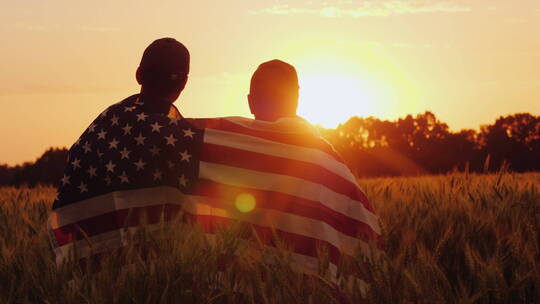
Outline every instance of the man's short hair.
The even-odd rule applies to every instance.
[[[259,66],[252,76],[250,86],[250,92],[253,93],[257,91],[267,92],[279,94],[286,94],[292,91],[296,93],[299,87],[298,82],[298,78],[296,70],[293,66],[280,60],[275,59],[261,64]]]
[[[252,112],[257,118],[268,117],[276,118],[296,115],[298,100],[299,89],[297,72],[293,66],[285,62],[278,60],[271,60],[260,65],[254,73],[251,79],[250,88],[250,107]]]
[[[172,38],[161,38],[151,43],[144,51],[139,67],[141,74],[141,81],[143,85],[171,87],[185,79],[189,73],[190,63],[190,55],[188,49],[180,42]]]

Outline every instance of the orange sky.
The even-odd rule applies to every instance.
[[[192,52],[192,68],[187,88],[176,103],[186,116],[206,117],[210,116],[249,115],[246,98],[250,75],[261,62],[277,57],[297,66],[301,84],[300,113],[313,122],[331,127],[353,115],[370,115],[391,119],[430,110],[456,130],[491,123],[500,115],[518,112],[540,113],[540,4],[536,0],[508,1],[503,0],[449,1],[427,0],[317,1],[263,1],[251,0],[211,1],[121,1],[3,1],[0,5],[0,163],[14,164],[34,160],[49,146],[70,146],[102,109],[139,90],[133,76],[144,48],[156,38],[171,36],[183,42]]]

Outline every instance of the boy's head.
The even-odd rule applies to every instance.
[[[278,60],[273,60],[261,64],[254,73],[251,79],[250,90],[248,97],[249,104],[251,112],[258,120],[274,121],[283,117],[295,117],[298,104],[299,89],[297,72],[293,66],[285,62]]]
[[[153,42],[145,49],[139,66],[136,73],[136,78],[141,87],[142,92],[172,103],[177,99],[187,82],[190,64],[190,55],[188,50],[183,44],[172,38],[161,38]]]

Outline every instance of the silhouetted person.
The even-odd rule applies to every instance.
[[[181,192],[187,190],[197,178],[198,158],[197,152],[202,145],[202,133],[184,119],[172,104],[179,96],[187,82],[189,70],[189,53],[184,45],[172,38],[163,38],[155,41],[146,48],[136,73],[136,78],[141,87],[140,93],[131,96],[109,107],[98,115],[69,150],[67,164],[59,184],[56,200],[53,204],[53,211],[48,224],[56,259],[59,264],[71,257],[80,258],[98,257],[122,248],[130,241],[123,229],[127,227],[136,228],[145,223],[156,223],[162,219],[167,221],[174,219],[180,210]]]
[[[150,113],[158,113],[167,114],[171,116],[181,117],[179,112],[172,103],[177,99],[187,83],[190,65],[190,55],[188,50],[183,44],[172,38],[163,38],[155,41],[148,46],[144,52],[139,66],[136,72],[136,76],[137,82],[141,85],[141,89],[139,97],[146,111]]]
[[[271,121],[275,121],[281,118],[291,117],[297,117],[296,114],[298,103],[299,89],[297,72],[293,66],[285,62],[278,60],[273,60],[261,64],[254,73],[251,79],[250,90],[248,97],[249,105],[251,112],[257,120]]]

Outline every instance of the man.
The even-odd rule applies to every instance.
[[[193,123],[205,128],[198,181],[194,190],[194,196],[184,202],[186,214],[201,224],[205,231],[212,233],[223,223],[234,223],[247,225],[250,231],[255,231],[258,240],[271,248],[283,243],[293,251],[291,257],[299,272],[314,273],[321,271],[318,258],[323,251],[329,258],[329,280],[337,282],[337,268],[344,256],[357,256],[358,250],[368,255],[371,250],[370,243],[380,244],[381,239],[378,219],[371,204],[357,183],[355,178],[328,142],[321,138],[316,128],[296,114],[299,94],[298,76],[294,67],[282,61],[273,60],[261,64],[252,76],[248,99],[250,109],[256,120],[239,117],[197,120]]]
[[[136,80],[141,86],[141,92],[111,106],[98,116],[70,149],[67,166],[57,193],[49,223],[50,236],[58,265],[70,257],[76,259],[101,256],[126,245],[131,231],[136,230],[142,224],[155,224],[164,219],[171,220],[180,208],[181,198],[180,191],[187,189],[197,175],[198,165],[196,158],[202,142],[202,135],[183,119],[178,110],[172,104],[179,96],[187,82],[189,70],[189,52],[184,45],[172,38],[163,38],[153,42],[145,50],[136,73]]]
[[[187,83],[190,65],[190,53],[184,45],[172,38],[163,38],[155,41],[147,47],[143,54],[140,64],[136,72],[136,80],[141,85],[141,89],[139,97],[141,102],[144,103],[143,109],[150,113],[158,113],[165,114],[172,117],[182,117],[172,103],[177,99]]]
[[[256,120],[260,120],[274,122],[282,118],[299,118],[296,114],[298,103],[299,92],[298,77],[295,68],[289,64],[279,60],[271,60],[260,65],[251,78],[250,91],[248,95],[248,100],[250,109]]]

